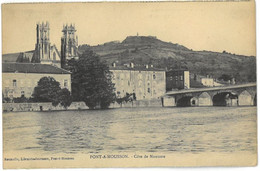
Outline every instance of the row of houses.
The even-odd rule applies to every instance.
[[[127,94],[135,94],[136,100],[158,99],[165,94],[166,90],[181,89],[185,89],[189,88],[189,72],[184,70],[171,71],[167,72],[164,70],[155,68],[151,66],[140,67],[134,67],[134,64],[127,66],[116,66],[114,65],[109,68],[113,75],[112,81],[115,85],[115,92],[118,97],[123,97]],[[71,91],[71,73],[68,71],[54,65],[35,63],[2,63],[2,76],[3,80],[2,85],[3,96],[11,99],[23,96],[28,98],[32,96],[34,88],[42,77],[50,76],[60,83],[61,88],[66,88]]]

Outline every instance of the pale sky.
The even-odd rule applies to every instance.
[[[84,44],[95,45],[116,40],[122,41],[128,36],[139,34],[141,36],[155,36],[163,41],[181,44],[193,50],[206,50],[222,52],[224,49],[228,52],[245,55],[256,55],[255,44],[256,40],[255,31],[255,11],[254,2],[163,2],[159,3],[68,3],[62,4],[58,3],[38,4],[10,4],[2,6],[2,22],[3,54],[31,50],[35,49],[36,37],[36,22],[49,21],[50,27],[50,41],[57,46],[59,51],[63,24],[75,23],[79,40],[79,44]]]

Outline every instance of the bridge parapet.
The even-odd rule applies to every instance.
[[[213,106],[211,105],[218,106],[244,106],[255,105],[256,103],[256,83],[249,83],[247,84],[235,85],[223,87],[216,87],[206,88],[192,89],[176,91],[167,92],[164,98],[171,99],[170,101],[173,103],[171,106]]]

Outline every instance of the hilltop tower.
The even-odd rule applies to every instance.
[[[31,62],[36,63],[48,64],[52,64],[60,67],[60,56],[58,51],[55,45],[51,46],[50,39],[50,29],[49,24],[50,23],[46,22],[46,25],[43,21],[41,25],[39,22],[36,26],[36,41],[35,50]]]
[[[63,24],[63,31],[62,29],[63,35],[61,38],[61,67],[64,67],[65,63],[66,65],[67,60],[69,60],[73,58],[78,59],[77,46],[78,48],[78,38],[75,34],[76,31],[74,23],[72,26],[72,24],[70,25],[66,24],[65,27]]]

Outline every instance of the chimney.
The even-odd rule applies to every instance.
[[[112,65],[115,69],[116,66],[116,63],[114,62],[113,61]]]
[[[151,65],[151,68],[153,68],[153,65]]]
[[[131,68],[134,68],[134,63],[131,62],[130,65]]]
[[[150,68],[149,67],[149,65],[146,65],[146,69]]]

